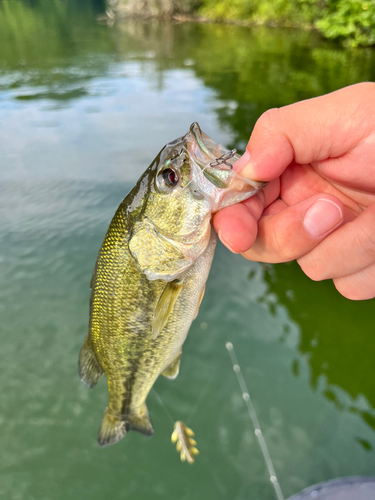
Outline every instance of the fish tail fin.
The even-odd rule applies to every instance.
[[[90,339],[88,333],[86,336],[79,355],[79,361],[78,366],[79,374],[81,381],[85,383],[90,389],[94,387],[103,375],[103,371],[98,362],[92,348]]]
[[[127,423],[127,428],[130,430],[134,430],[139,432],[147,436],[152,436],[154,432],[153,428],[148,412],[146,405],[144,404],[141,409],[138,413],[129,414],[126,419]]]
[[[104,415],[98,438],[98,442],[100,446],[105,446],[116,443],[120,440],[126,435],[127,431],[127,426],[125,421],[121,420],[116,416],[111,413],[108,408],[104,411]]]

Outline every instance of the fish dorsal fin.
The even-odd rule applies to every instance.
[[[176,247],[171,240],[159,234],[151,222],[146,219],[135,224],[129,243],[129,249],[133,257],[137,264],[138,269],[146,275],[149,280],[162,279],[166,281],[171,281],[180,275],[192,265],[192,261],[186,258],[179,248]]]
[[[167,284],[162,293],[156,306],[154,314],[153,328],[152,333],[152,338],[155,339],[163,329],[167,322],[172,311],[176,301],[183,287],[183,283],[179,282],[176,280]]]

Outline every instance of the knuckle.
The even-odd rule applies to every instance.
[[[254,196],[242,202],[243,206],[244,204],[250,212],[253,217],[258,221],[260,218],[263,212],[265,205],[265,200],[263,191],[261,191]]]
[[[375,264],[373,264],[353,274],[334,279],[333,281],[338,292],[344,297],[351,300],[364,300],[373,299],[375,296]]]
[[[290,239],[289,235],[284,233],[284,231],[280,231],[278,227],[273,227],[268,235],[268,243],[269,247],[273,249],[273,251],[277,257],[279,262],[287,262],[295,259],[296,257],[294,248],[290,244]]]
[[[369,91],[375,94],[375,83],[373,82],[361,82],[357,84],[357,88],[360,88],[361,92]]]
[[[368,224],[362,224],[358,230],[356,237],[356,245],[359,249],[362,256],[366,260],[375,258],[375,234],[373,229],[375,224],[375,213],[373,213],[371,219]]]
[[[366,297],[362,297],[362,293],[361,292],[357,287],[353,287],[352,285],[348,284],[348,280],[334,279],[333,281],[336,288],[339,293],[344,297],[351,300],[362,300]]]
[[[267,131],[272,131],[275,129],[279,119],[280,110],[277,108],[271,108],[266,111],[261,115],[257,121],[256,126],[257,127],[261,128]]]
[[[307,254],[299,259],[297,261],[302,270],[307,277],[314,281],[321,281],[327,279],[328,277],[325,272],[323,267],[317,262],[311,254]]]

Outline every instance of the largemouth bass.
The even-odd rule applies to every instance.
[[[248,198],[260,190],[264,184],[243,179],[230,168],[238,156],[212,141],[195,122],[186,135],[165,146],[120,205],[112,219],[98,256],[91,282],[90,315],[88,332],[79,356],[80,379],[92,389],[105,373],[109,394],[109,404],[105,411],[98,439],[100,446],[117,442],[130,430],[136,430],[146,435],[153,435],[153,429],[146,405],[146,398],[155,381],[160,374],[172,379],[178,376],[182,346],[192,322],[198,312],[215,249],[217,236],[211,225],[211,215],[220,209]]]

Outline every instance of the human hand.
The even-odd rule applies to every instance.
[[[356,301],[375,297],[375,83],[362,83],[313,99],[296,103],[282,108],[269,110],[260,117],[255,126],[243,157],[234,165],[234,169],[249,179],[270,181],[263,191],[242,203],[226,208],[214,215],[213,224],[221,240],[228,248],[250,260],[273,263],[297,260],[305,274],[314,280],[333,279],[337,290],[345,297]]]

